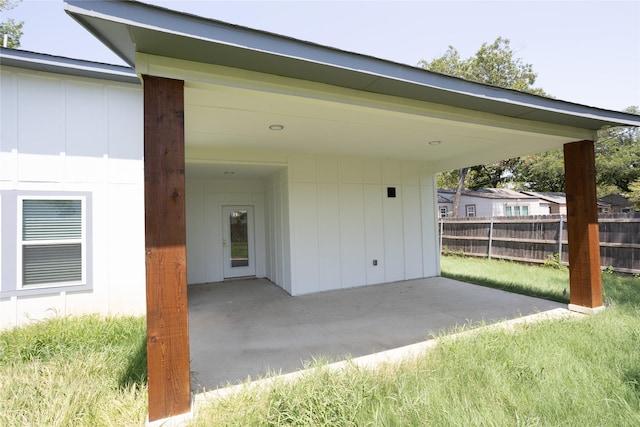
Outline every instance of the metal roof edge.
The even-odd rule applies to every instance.
[[[461,98],[475,98],[481,105],[480,111],[504,110],[505,104],[520,107],[520,113],[513,113],[512,117],[528,118],[528,114],[538,112],[545,116],[539,120],[553,122],[563,116],[583,119],[580,127],[593,130],[606,126],[640,126],[640,116],[624,112],[608,110],[479,83],[411,66],[280,35],[168,9],[136,1],[126,0],[92,1],[65,0],[65,11],[127,62],[132,63],[131,57],[135,50],[134,41],[129,39],[127,49],[115,45],[123,42],[121,37],[124,31],[117,35],[103,34],[100,29],[92,26],[90,19],[97,19],[124,26],[128,26],[225,46],[259,55],[269,55],[283,60],[303,62],[316,67],[328,67],[343,73],[354,73],[369,76],[360,88],[346,83],[348,75],[337,73],[334,77],[338,82],[345,79],[345,87],[397,96],[411,86],[450,94],[450,105],[461,106]],[[381,81],[388,81],[393,88],[372,89],[372,78]],[[304,71],[300,71],[296,78],[305,79]],[[256,61],[256,71],[260,71],[260,61]]]
[[[140,81],[133,69],[129,67],[70,58],[35,52],[23,50],[6,48],[0,47],[0,65],[45,72],[106,80],[116,81],[125,83],[140,84]]]

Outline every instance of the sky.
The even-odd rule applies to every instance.
[[[517,1],[459,1],[455,0],[441,1],[266,1],[186,1],[143,0],[144,2],[176,10],[371,56],[414,66],[421,60],[430,60],[443,55],[449,46],[456,47],[463,59],[474,55],[483,43],[491,43],[498,37],[508,38],[517,57],[530,64],[538,75],[535,85],[555,98],[585,105],[620,111],[630,106],[640,106],[640,0],[614,1]],[[14,9],[3,12],[2,21],[11,18],[24,22],[21,49],[49,54],[116,64],[124,64],[120,59],[65,13],[62,0],[23,0]]]

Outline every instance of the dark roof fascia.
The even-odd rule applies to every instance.
[[[522,191],[521,193],[535,197],[547,201],[551,203],[560,204],[566,204],[566,196],[562,196],[558,195],[537,192],[527,191]]]
[[[129,67],[88,61],[33,52],[29,51],[5,48],[0,47],[0,65],[51,73],[68,75],[127,83],[140,84],[140,80],[133,69]]]
[[[522,193],[517,194],[500,194],[488,192],[479,191],[471,190],[462,190],[462,196],[490,199],[511,199],[515,200],[522,199],[539,199],[541,198],[530,195]],[[437,193],[453,194],[454,196],[456,191],[451,189],[438,189]]]
[[[407,98],[507,116],[592,130],[597,130],[607,126],[640,126],[640,116],[592,107],[472,82],[410,66],[295,39],[137,2],[124,0],[100,1],[65,0],[66,12],[129,64],[134,66],[136,52],[226,66],[322,83],[379,94]],[[171,43],[181,46],[172,49]]]

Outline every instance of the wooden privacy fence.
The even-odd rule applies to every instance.
[[[561,215],[546,215],[542,216],[475,218],[440,218],[440,243],[441,253],[458,253],[466,255],[511,260],[530,263],[542,263],[557,255],[563,264],[568,264],[568,246],[566,226],[566,217]],[[616,271],[627,273],[640,273],[640,212],[629,214],[607,214],[599,216],[599,227],[601,264],[602,268],[612,268]]]

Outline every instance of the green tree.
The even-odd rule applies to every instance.
[[[629,184],[629,193],[626,194],[626,195],[632,203],[633,202],[636,210],[640,210],[640,178]]]
[[[621,194],[630,191],[629,185],[640,177],[640,129],[633,127],[612,127],[598,132],[598,138],[595,145],[597,183],[598,187],[615,186]],[[628,113],[640,115],[640,111],[636,105],[624,110]]]
[[[631,127],[612,127],[600,131],[594,144],[596,171],[597,196],[601,197],[613,193],[625,193],[630,191],[630,184],[640,178],[640,129]],[[564,180],[564,162],[563,153],[561,149],[524,157],[520,167],[515,170],[514,179],[521,188],[536,191],[565,191]],[[634,114],[639,114],[638,107],[628,107],[625,111]]]
[[[503,88],[511,89],[540,95],[548,96],[542,89],[534,87],[537,75],[533,70],[532,64],[524,63],[522,59],[517,57],[511,48],[509,39],[498,37],[492,44],[483,43],[475,55],[466,59],[461,59],[458,51],[450,45],[444,55],[431,61],[421,60],[418,65],[429,70]]]
[[[559,149],[539,154],[526,156],[522,158],[521,167],[516,170],[514,174],[514,179],[518,184],[517,186],[522,190],[528,190],[542,192],[565,192],[564,163],[563,151]]]
[[[533,66],[516,57],[515,52],[511,49],[509,40],[499,36],[492,44],[483,43],[475,55],[465,59],[461,58],[459,52],[453,46],[449,46],[444,55],[429,61],[421,60],[418,65],[428,70],[503,88],[507,88],[539,95],[548,96],[542,89],[534,87],[537,75],[533,70]],[[508,159],[499,162],[462,169],[455,174],[451,171],[443,173],[438,178],[439,185],[446,182],[448,187],[454,188],[450,181],[452,176],[458,176],[458,181],[455,186],[459,190],[463,187],[475,189],[483,187],[498,187],[514,177],[514,169],[521,163],[521,159]],[[460,191],[457,191],[454,203],[454,216],[458,215],[455,208],[458,204]]]
[[[7,41],[6,47],[11,48],[18,48],[20,45],[20,39],[22,35],[22,29],[24,22],[17,22],[13,19],[8,19],[0,21],[0,42],[4,46],[5,36]],[[0,0],[0,13],[3,11],[12,9],[22,0]]]

